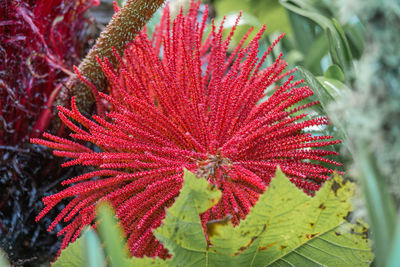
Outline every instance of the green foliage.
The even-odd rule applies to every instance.
[[[395,232],[396,218],[395,210],[400,208],[400,141],[399,137],[400,129],[399,119],[400,115],[400,56],[398,52],[400,48],[400,35],[392,33],[399,31],[400,23],[399,1],[380,1],[366,0],[344,1],[337,1],[342,7],[345,16],[358,16],[363,22],[368,33],[368,39],[365,44],[365,51],[357,65],[355,82],[351,85],[354,89],[344,96],[339,102],[332,104],[330,108],[337,120],[342,122],[349,137],[356,163],[357,173],[364,192],[377,259],[377,266],[385,266],[389,258],[389,253],[396,250]]]
[[[323,15],[320,11],[306,1],[302,0],[280,0],[280,3],[286,8],[292,12],[296,14],[304,17],[311,20],[319,26],[326,34],[325,38],[327,37],[329,41],[327,44],[329,45],[329,50],[332,62],[338,66],[346,73],[352,68],[352,62],[353,60],[352,55],[348,41],[344,31],[339,23],[335,20]],[[310,40],[304,40],[303,42],[310,43]],[[314,49],[309,52],[314,54]],[[318,53],[322,58],[323,54]],[[324,43],[320,45],[327,45]],[[305,67],[309,67],[308,65]]]
[[[370,250],[366,227],[361,221],[354,224],[345,221],[352,209],[350,199],[354,192],[354,185],[338,176],[326,183],[314,197],[308,196],[294,186],[280,170],[246,219],[242,221],[238,227],[233,227],[228,220],[214,221],[207,224],[207,233],[211,244],[206,241],[199,214],[207,210],[219,200],[221,193],[204,179],[200,179],[186,170],[184,185],[178,198],[168,210],[162,225],[155,232],[156,237],[167,247],[173,256],[167,262],[160,259],[128,259],[122,240],[120,230],[108,205],[99,208],[99,225],[100,237],[104,244],[109,266],[219,266],[223,265],[240,266],[274,266],[289,265],[308,266],[312,265],[335,266],[367,266],[374,258]],[[84,242],[81,238],[63,251],[55,266],[82,266],[83,258],[90,257],[86,251],[84,256],[80,248]],[[101,249],[99,243],[93,242],[94,250]],[[86,240],[91,232],[87,232],[82,239]],[[117,256],[120,262],[114,262]]]
[[[0,250],[0,266],[7,267],[11,266],[8,261],[7,256],[7,255],[1,248]]]
[[[336,68],[333,64],[327,71],[329,77],[320,76],[316,77],[310,72],[302,67],[298,67],[300,75],[305,81],[309,87],[313,90],[314,94],[314,100],[318,100],[321,104],[315,108],[318,114],[324,114],[333,119],[333,124],[327,126],[325,130],[326,134],[335,136],[343,141],[347,142],[348,138],[346,132],[342,123],[338,120],[334,120],[336,116],[332,116],[331,112],[328,107],[331,104],[341,99],[344,94],[350,90],[347,86],[338,80],[330,77],[336,77],[341,78],[341,70]]]
[[[327,70],[326,70],[324,75],[326,78],[335,79],[339,81],[344,82],[345,79],[344,74],[338,65],[332,64],[334,65],[329,66]]]
[[[265,0],[261,1],[257,0],[216,0],[215,3],[215,8],[218,16],[221,17],[225,15],[233,13],[237,13],[242,10],[244,14],[253,16],[259,24],[266,24],[267,26],[268,32],[280,31],[281,32],[291,33],[291,29],[288,16],[286,10],[279,4],[279,0]],[[259,26],[252,22],[253,26]]]
[[[83,243],[84,243],[83,249],[84,256],[85,254],[84,261],[84,266],[89,267],[104,267],[106,266],[105,261],[105,259],[102,247],[99,239],[95,232],[93,230],[87,229],[84,235]]]
[[[112,267],[119,267],[126,266],[126,261],[129,257],[129,252],[125,246],[123,230],[117,222],[114,212],[111,206],[107,203],[100,203],[98,206],[97,215],[99,223],[99,234],[104,243],[106,255],[108,255],[109,265]]]
[[[396,233],[394,239],[393,245],[388,258],[388,262],[387,266],[390,267],[397,267],[400,261],[400,217],[397,221],[397,228]]]
[[[52,264],[52,267],[79,267],[83,266],[84,259],[84,255],[83,248],[84,240],[83,242],[84,237],[81,237],[76,241],[68,246],[67,249],[63,250],[55,263]],[[88,257],[89,259],[89,254]]]
[[[204,212],[217,203],[222,193],[212,186],[204,179],[195,178],[195,175],[185,170],[184,184],[179,196],[171,208],[168,209],[163,224],[155,231],[155,235],[170,251],[174,256],[171,262],[173,266],[178,265],[182,265],[189,266],[188,263],[199,266],[206,266],[207,251],[207,242],[205,238],[203,228],[200,219],[199,214]]]
[[[350,198],[353,194],[354,185],[337,176],[332,180],[326,183],[320,191],[313,198],[306,195],[295,187],[284,175],[280,170],[272,181],[266,192],[260,197],[259,201],[245,220],[237,227],[232,230],[225,226],[219,228],[217,238],[211,240],[216,248],[225,247],[227,236],[243,242],[234,242],[232,249],[233,254],[240,253],[237,260],[246,266],[288,265],[303,266],[319,265],[328,266],[345,266],[366,265],[371,262],[372,258],[366,235],[366,229],[362,224],[352,225],[344,219],[351,210]]]
[[[367,151],[365,147],[360,145],[357,150],[357,156],[359,165],[361,170],[360,175],[362,188],[363,188],[366,205],[369,213],[369,218],[374,238],[375,245],[374,247],[379,263],[381,264],[386,262],[392,247],[393,240],[393,236],[395,232],[396,222],[396,212],[392,198],[388,191],[387,184],[383,181],[381,172],[376,163],[376,159]]]
[[[230,224],[216,222],[208,227],[208,233],[212,246],[183,247],[179,236],[184,236],[188,234],[180,227],[182,220],[174,218],[173,224],[168,224],[168,214],[164,224],[156,232],[163,231],[164,227],[176,230],[169,233],[167,246],[174,255],[171,266],[181,266],[190,259],[197,259],[191,266],[219,266],[223,264],[229,264],[233,266],[260,266],[289,264],[302,265],[318,264],[328,266],[343,266],[368,265],[372,260],[373,256],[369,248],[369,242],[366,235],[366,228],[361,224],[350,224],[344,219],[352,209],[349,200],[353,193],[354,185],[337,176],[334,180],[329,181],[312,199],[299,190],[286,178],[282,172],[278,171],[276,176],[249,215],[238,227],[233,228]],[[200,221],[197,217],[198,232],[200,233]]]

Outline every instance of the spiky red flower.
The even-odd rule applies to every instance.
[[[28,136],[37,137],[48,126],[51,116],[51,106],[60,87],[62,82],[66,80],[71,72],[73,64],[78,64],[84,52],[84,46],[87,42],[87,21],[84,17],[86,11],[96,0],[65,1],[61,0],[2,0],[0,4],[0,145],[13,145],[28,141]]]
[[[70,110],[59,106],[59,117],[73,132],[70,136],[78,141],[72,141],[47,134],[43,135],[51,141],[33,139],[32,142],[54,148],[56,156],[72,158],[63,167],[80,164],[95,167],[93,171],[63,182],[70,187],[57,194],[43,198],[46,207],[36,218],[41,218],[63,199],[72,198],[70,202],[49,227],[51,231],[61,219],[71,223],[58,234],[65,234],[62,248],[76,239],[84,226],[93,223],[95,205],[101,200],[108,200],[113,204],[127,236],[130,250],[133,256],[157,256],[165,258],[168,252],[151,232],[160,225],[165,215],[165,208],[171,205],[179,193],[183,181],[182,177],[184,168],[194,172],[219,188],[223,193],[220,202],[201,216],[203,223],[230,215],[235,225],[246,216],[272,178],[278,165],[294,184],[309,194],[316,192],[333,171],[316,162],[341,165],[323,156],[337,153],[319,148],[338,143],[329,136],[314,136],[304,131],[306,127],[325,125],[329,121],[324,117],[310,119],[304,114],[296,115],[302,110],[317,103],[299,104],[312,95],[312,91],[300,81],[293,81],[292,71],[284,72],[287,65],[280,55],[271,66],[262,70],[262,65],[276,43],[282,36],[265,52],[261,59],[257,58],[259,41],[264,31],[263,27],[248,46],[243,48],[248,33],[229,56],[227,51],[234,29],[224,40],[222,23],[218,29],[213,24],[211,32],[202,42],[208,12],[203,15],[201,22],[197,21],[200,5],[193,3],[187,15],[179,14],[170,27],[169,11],[166,7],[153,39],[149,40],[144,31],[135,39],[125,51],[125,58],[120,60],[119,69],[116,73],[107,58],[99,61],[110,83],[110,95],[102,94],[98,95],[111,103],[112,109],[105,117],[94,115],[92,120],[81,115],[73,98]],[[283,81],[265,101],[259,101],[265,97],[265,90],[279,81]],[[84,146],[84,141],[96,145],[91,148]]]

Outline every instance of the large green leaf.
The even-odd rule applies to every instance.
[[[260,198],[258,202],[246,219],[237,227],[232,229],[228,226],[220,226],[211,241],[215,246],[212,250],[219,252],[229,251],[234,254],[238,255],[236,261],[242,266],[266,266],[270,265],[287,266],[293,265],[298,266],[368,266],[373,258],[369,245],[365,226],[361,224],[350,224],[345,219],[352,210],[350,199],[354,192],[354,185],[338,176],[324,185],[321,190],[316,193],[315,197],[309,197],[294,186],[281,171],[278,171],[267,190]]]
[[[206,209],[217,198],[214,191],[210,191],[208,183],[187,172],[185,176],[185,183],[180,196],[175,203],[168,211],[163,225],[155,231],[156,235],[174,255],[168,266],[252,266],[285,265],[307,266],[312,265],[337,266],[368,266],[373,259],[373,255],[370,249],[365,226],[361,223],[353,224],[349,223],[345,219],[351,211],[350,197],[353,195],[354,185],[338,176],[325,184],[314,198],[308,196],[294,186],[282,172],[278,171],[276,176],[246,219],[235,228],[225,222],[213,222],[212,229],[208,233],[212,246],[206,243],[198,214]]]
[[[123,234],[119,231],[110,207],[103,205],[98,212],[100,219],[99,224],[101,241],[105,244],[108,264],[116,266],[115,256],[119,255],[119,266],[247,266],[289,265],[304,266],[320,265],[327,266],[366,266],[372,261],[373,255],[370,250],[365,226],[361,223],[352,224],[344,220],[352,210],[350,200],[354,190],[354,185],[338,176],[326,183],[314,197],[308,196],[294,186],[282,172],[278,171],[268,188],[247,217],[238,227],[232,227],[227,219],[207,224],[207,231],[211,244],[206,241],[199,214],[207,210],[219,200],[221,193],[204,179],[196,178],[194,174],[185,171],[183,188],[173,206],[168,209],[162,225],[155,231],[155,235],[171,252],[172,258],[165,261],[158,259],[127,259],[122,240]],[[90,255],[82,255],[82,237],[76,242],[70,245],[62,254],[55,266],[83,266],[83,258]],[[110,245],[114,246],[114,252],[108,248]]]
[[[199,214],[207,210],[217,203],[222,193],[214,188],[204,179],[195,178],[195,175],[185,170],[184,180],[184,184],[181,190],[179,197],[172,206],[167,210],[165,218],[162,225],[155,231],[155,235],[170,251],[174,255],[171,265],[192,266],[206,266],[208,262],[207,242],[205,238],[203,228],[200,219]]]

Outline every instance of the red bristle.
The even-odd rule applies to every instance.
[[[80,115],[73,98],[71,109],[59,108],[62,119],[73,132],[69,135],[79,142],[89,142],[100,149],[85,150],[77,143],[47,136],[51,141],[36,140],[32,141],[57,149],[54,154],[74,158],[63,166],[80,165],[90,166],[95,170],[63,182],[63,184],[74,184],[60,193],[44,198],[46,206],[40,218],[62,199],[73,197],[74,202],[56,221],[63,217],[71,223],[61,231],[65,236],[63,247],[77,236],[83,223],[92,224],[96,202],[106,200],[111,202],[126,234],[131,254],[138,257],[149,256],[168,257],[167,251],[155,238],[152,231],[159,226],[165,215],[165,208],[171,206],[178,195],[183,182],[182,176],[185,168],[222,190],[222,197],[219,203],[201,215],[203,228],[209,220],[222,219],[229,215],[236,226],[245,217],[269,184],[279,165],[291,182],[312,196],[331,175],[334,170],[324,165],[341,165],[325,156],[338,154],[326,148],[340,142],[329,136],[313,136],[305,131],[309,127],[326,125],[329,121],[325,117],[308,119],[306,114],[293,114],[317,103],[308,101],[313,92],[301,81],[295,81],[291,71],[284,71],[287,65],[280,54],[270,67],[262,70],[262,65],[283,35],[258,59],[258,44],[266,27],[263,27],[247,47],[243,47],[248,33],[229,57],[228,45],[236,27],[233,28],[227,39],[223,39],[223,25],[212,25],[210,35],[204,38],[206,16],[200,24],[197,20],[199,3],[193,1],[188,15],[179,14],[170,26],[168,6],[151,40],[142,32],[127,47],[124,58],[119,58],[120,66],[112,66],[108,59],[97,59],[109,80],[110,96],[99,92],[99,96],[111,104],[112,110],[105,116],[93,116],[92,121]],[[273,87],[279,79],[281,84],[264,103],[258,103],[265,95],[266,88]]]

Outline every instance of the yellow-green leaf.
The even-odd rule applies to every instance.
[[[167,210],[165,218],[162,225],[154,232],[156,237],[167,247],[174,256],[172,260],[172,266],[176,265],[189,266],[206,266],[207,257],[206,253],[207,243],[204,234],[203,228],[200,219],[199,214],[210,208],[217,203],[222,193],[214,188],[204,179],[196,178],[195,175],[185,170],[184,179],[184,183],[179,196],[176,200],[172,207]]]
[[[211,243],[207,243],[199,215],[211,207],[219,200],[221,193],[204,179],[196,178],[194,174],[185,170],[184,183],[179,196],[171,207],[167,211],[162,225],[154,231],[155,235],[170,251],[172,258],[167,260],[145,258],[141,259],[127,259],[123,246],[120,231],[116,231],[117,227],[108,206],[100,208],[100,225],[101,239],[106,248],[106,253],[109,265],[118,253],[121,257],[120,266],[219,266],[338,266],[367,266],[372,262],[373,256],[367,236],[367,227],[360,221],[353,224],[345,220],[352,209],[350,200],[354,193],[354,184],[338,176],[327,182],[314,197],[308,196],[294,186],[279,169],[276,176],[247,217],[238,227],[233,227],[228,220],[221,220],[208,225],[207,230]],[[65,250],[57,262],[58,266],[82,266],[82,252],[79,239]],[[117,251],[107,249],[112,243]],[[103,232],[107,230],[107,237]]]
[[[278,171],[267,190],[260,198],[258,202],[244,221],[237,227],[221,226],[218,230],[219,234],[214,236],[211,241],[215,247],[211,249],[217,253],[225,253],[229,251],[238,257],[236,261],[245,266],[291,265],[302,266],[322,265],[327,266],[368,266],[373,258],[366,232],[366,228],[362,223],[351,224],[345,219],[352,210],[350,199],[354,192],[355,185],[338,176],[328,182],[316,193],[315,197],[308,196],[296,188],[285,176],[282,172]]]

